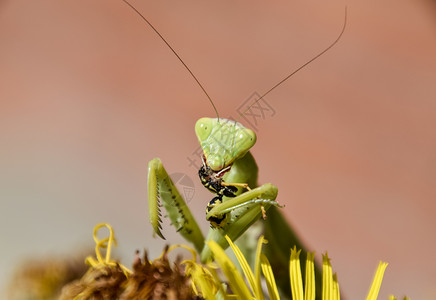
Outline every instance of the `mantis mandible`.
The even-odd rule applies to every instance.
[[[197,78],[176,52],[155,28],[138,10],[125,0],[122,0],[129,6],[149,25],[180,61],[191,75],[206,95],[215,111],[217,118],[202,118],[198,120],[195,126],[196,135],[203,151],[202,160],[203,164],[199,171],[199,176],[203,185],[216,195],[206,206],[206,218],[211,224],[209,232],[205,239],[189,208],[169,176],[159,158],[152,159],[148,165],[148,192],[149,218],[155,234],[164,239],[161,229],[161,214],[160,207],[164,207],[172,224],[181,235],[194,246],[201,255],[201,260],[205,262],[212,259],[210,250],[204,241],[213,240],[224,248],[228,247],[225,235],[235,240],[240,236],[255,222],[263,215],[264,219],[269,208],[273,206],[280,207],[276,200],[278,188],[269,182],[257,187],[257,178],[258,168],[254,158],[249,151],[256,142],[256,134],[238,122],[220,118],[217,110],[212,100]],[[272,87],[247,108],[246,112],[256,103],[296,73],[321,56],[336,44],[342,36],[346,26],[346,15],[342,30],[334,42]]]

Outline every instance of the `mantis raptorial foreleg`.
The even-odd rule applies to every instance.
[[[248,191],[234,198],[232,198],[224,202],[208,211],[206,215],[206,219],[208,220],[212,217],[218,217],[223,215],[237,210],[242,208],[241,214],[244,213],[243,209],[248,210],[258,204],[259,210],[261,206],[266,206],[269,208],[270,205],[281,207],[275,200],[277,196],[277,187],[269,183],[267,183],[259,187]],[[237,221],[238,216],[236,212],[234,217]],[[220,227],[224,228],[225,224]]]
[[[216,241],[221,247],[226,248],[228,245],[225,236],[227,235],[230,239],[235,240],[241,235],[255,222],[259,219],[262,214],[272,206],[280,207],[280,205],[275,201],[278,191],[277,187],[269,183],[243,193],[236,197],[228,199],[220,204],[215,206],[207,212],[206,217],[209,221],[216,218],[221,218],[225,215],[226,220],[217,227],[212,226],[206,239]],[[201,261],[207,261],[211,256],[210,249],[206,246],[201,255]]]
[[[233,163],[232,167],[224,177],[230,181],[234,179],[248,183],[237,184],[241,190],[235,190],[234,197],[221,196],[219,202],[214,205],[208,204],[210,208],[205,217],[213,224],[213,220],[226,219],[219,225],[212,225],[207,239],[212,239],[224,248],[228,246],[225,236],[226,234],[234,241],[243,233],[272,205],[279,206],[275,200],[277,196],[277,187],[269,183],[256,188],[244,191],[249,184],[254,186],[257,179],[257,167],[252,156],[249,152]],[[148,195],[150,219],[154,232],[162,238],[164,238],[161,232],[161,217],[160,206],[164,207],[172,224],[183,237],[194,245],[201,256],[202,261],[211,260],[211,253],[204,243],[204,237],[184,200],[164,168],[160,159],[156,158],[149,162],[148,185]],[[233,186],[232,182],[226,185]]]
[[[189,209],[184,200],[163,166],[162,162],[158,157],[149,162],[148,167],[148,192],[149,216],[154,232],[162,238],[165,239],[161,232],[161,216],[160,207],[163,205],[173,226],[175,226],[177,231],[187,240],[193,244],[199,253],[202,250],[204,245],[204,237]]]

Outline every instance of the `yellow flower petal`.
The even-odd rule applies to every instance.
[[[217,294],[216,292],[217,297],[219,295],[223,296],[220,298],[216,297],[216,298],[221,299],[221,298],[226,299],[230,298],[226,291],[227,289],[227,284],[221,282],[221,280],[219,276],[216,271],[217,268],[219,267],[214,264],[210,263],[208,265],[208,269],[212,276],[215,282],[216,287],[218,290]]]
[[[340,300],[340,296],[339,285],[337,278],[337,274],[335,272],[333,275],[333,293],[334,299]]]
[[[90,256],[85,259],[85,263],[90,265],[93,268],[100,268],[108,266],[113,267],[119,266],[122,270],[125,276],[128,277],[132,272],[128,268],[121,264],[111,259],[111,255],[112,245],[116,246],[116,239],[115,239],[112,227],[106,223],[98,223],[94,228],[93,233],[93,237],[96,244],[95,251],[97,260]],[[99,229],[105,227],[109,230],[109,236],[105,238],[100,240],[97,235]],[[106,249],[106,254],[104,260],[101,254],[100,249]]]
[[[263,238],[265,236],[261,235],[258,241],[256,252],[255,261],[255,270],[254,268],[256,286],[257,290],[256,295],[260,295],[262,297],[259,299],[264,299],[263,294],[261,283],[260,272],[260,263],[261,263],[260,259],[262,247],[265,242],[266,245],[267,241]]]
[[[277,287],[274,276],[272,270],[272,268],[267,258],[264,254],[261,254],[260,259],[262,271],[264,275],[266,282],[269,294],[270,299],[273,300],[278,300],[280,299]]]
[[[367,300],[376,300],[378,296],[384,273],[388,264],[384,262],[380,261],[379,265],[376,271],[371,287],[367,297]]]
[[[216,291],[216,289],[214,289],[214,284],[210,282],[210,277],[205,272],[203,268],[197,265],[191,274],[191,277],[195,284],[199,286],[201,293],[204,298],[208,300],[212,300],[216,299],[215,295]]]
[[[315,274],[314,263],[314,258],[315,252],[310,252],[312,253],[307,253],[306,265],[305,278],[305,288],[304,299],[307,300],[315,300],[316,290]]]
[[[240,264],[245,276],[252,291],[256,298],[260,300],[264,299],[263,296],[261,288],[260,290],[260,294],[258,293],[259,289],[258,290],[256,282],[254,276],[254,275],[248,263],[238,246],[235,245],[230,238],[226,235],[225,237],[230,246],[235,254],[235,255],[237,259]]]
[[[242,276],[238,271],[236,267],[233,263],[228,257],[225,253],[223,249],[214,241],[210,241],[207,243],[214,256],[215,260],[220,266],[229,283],[232,290],[240,299],[252,299],[252,295],[249,290]]]
[[[329,260],[328,255],[327,253],[323,255],[323,259],[322,290],[322,300],[330,300],[334,299],[333,288],[333,283],[332,268],[330,262],[330,258]]]
[[[301,249],[297,251],[295,245],[294,247],[291,251],[290,263],[289,267],[292,297],[295,300],[303,300],[304,298],[302,278],[300,262],[300,260],[299,256],[301,252]]]

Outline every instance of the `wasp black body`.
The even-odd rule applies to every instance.
[[[210,222],[212,228],[222,228],[227,222],[228,213],[227,213],[217,216],[212,216],[206,220]],[[208,204],[206,208],[206,214],[216,206],[222,203],[222,197],[224,196],[217,196],[212,199]]]
[[[217,194],[218,196],[235,197],[235,193],[239,190],[234,186],[223,185],[224,181],[222,177],[225,172],[222,170],[218,172],[214,171],[208,166],[205,163],[199,170],[198,174],[203,185],[209,190],[213,193]]]
[[[239,190],[236,186],[223,185],[224,181],[222,178],[223,175],[230,170],[230,166],[219,171],[218,172],[211,169],[205,162],[203,157],[203,164],[198,172],[199,177],[204,187],[205,187],[217,196],[212,199],[208,204],[206,208],[206,214],[217,205],[222,204],[224,196],[229,197],[236,197],[235,193]],[[223,227],[226,223],[228,213],[222,215],[208,218],[207,220],[211,223],[211,227],[219,228]]]

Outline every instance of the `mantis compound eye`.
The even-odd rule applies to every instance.
[[[255,132],[247,128],[240,128],[238,132],[236,139],[236,144],[238,145],[238,149],[244,156],[246,152],[255,144],[257,139],[256,136]]]
[[[195,129],[196,134],[200,143],[200,145],[203,141],[207,140],[210,135],[212,131],[213,125],[213,120],[209,118],[201,118],[196,122]]]

